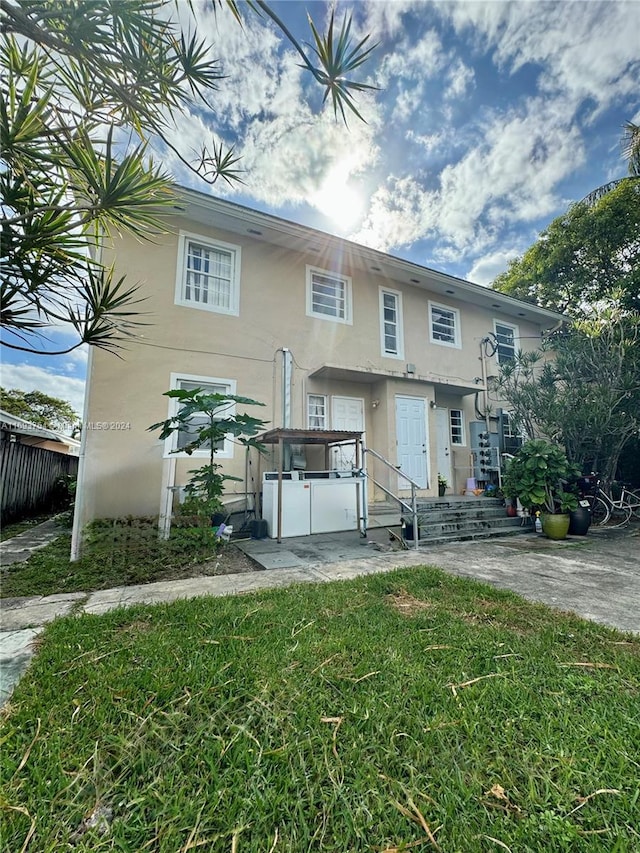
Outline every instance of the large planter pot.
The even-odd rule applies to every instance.
[[[577,509],[570,512],[570,523],[568,533],[571,535],[586,535],[591,523],[591,512],[589,507],[578,507]]]
[[[543,513],[541,517],[543,531],[547,537],[553,540],[558,540],[565,539],[568,533],[570,520],[569,514],[553,514]]]
[[[441,497],[445,496],[446,490],[446,486],[442,485],[438,485],[438,493],[439,497]]]

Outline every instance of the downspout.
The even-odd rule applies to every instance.
[[[283,428],[288,429],[291,427],[291,393],[292,371],[292,358],[290,350],[286,347],[282,347],[283,358],[282,365],[282,422]]]
[[[490,427],[489,404],[487,382],[486,356],[484,348],[485,344],[489,342],[489,338],[485,337],[480,342],[480,349],[481,371],[483,387],[484,409],[484,415],[486,431],[489,435],[490,431]]]
[[[563,325],[570,321],[564,319],[557,322],[554,326],[544,332],[545,337],[549,337],[559,330]]]

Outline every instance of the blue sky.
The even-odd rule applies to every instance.
[[[356,34],[370,34],[379,45],[358,79],[378,85],[379,91],[357,98],[366,124],[350,118],[348,130],[320,105],[320,91],[271,23],[250,15],[241,29],[227,12],[211,13],[212,3],[195,3],[199,33],[215,42],[215,51],[228,75],[213,98],[214,114],[201,110],[184,116],[172,133],[182,150],[198,150],[204,140],[234,144],[243,158],[243,185],[215,184],[213,194],[354,240],[478,283],[487,284],[534,241],[542,228],[592,189],[625,172],[620,152],[622,125],[628,119],[640,124],[640,3],[592,0],[551,2],[408,2],[338,2],[337,16],[351,10]],[[61,358],[32,357],[4,349],[2,379],[4,386],[39,389],[67,399],[81,412],[87,353],[80,350]],[[330,9],[329,3],[275,2],[273,7],[301,42],[311,40],[305,12],[324,30]],[[179,182],[207,191],[178,161],[158,147],[155,152]],[[62,328],[51,337],[56,349],[66,338]],[[180,17],[192,24],[187,4],[180,5]]]

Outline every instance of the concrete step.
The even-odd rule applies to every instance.
[[[500,520],[508,517],[504,506],[499,503],[483,503],[462,504],[453,506],[437,504],[421,504],[418,508],[418,516],[422,523],[430,525],[439,523],[462,524],[485,520]],[[408,511],[390,508],[383,512],[379,510],[369,514],[369,526],[386,526],[399,523],[401,518],[410,519],[411,515]]]
[[[520,519],[513,519],[506,517],[499,519],[475,520],[455,523],[435,522],[419,524],[419,538],[424,540],[439,536],[462,536],[467,534],[472,535],[480,532],[521,529]],[[412,537],[412,526],[405,524],[406,536]]]
[[[421,538],[418,542],[419,549],[427,551],[429,547],[456,542],[472,541],[498,537],[516,536],[524,534],[532,534],[532,530],[531,526],[504,527],[494,528],[482,531],[470,532],[461,531],[455,534],[431,536],[426,538]],[[414,543],[410,540],[406,542],[409,549],[413,548]]]
[[[502,500],[482,497],[476,498],[442,498],[421,500],[418,505],[418,514],[419,546],[452,541],[466,541],[493,536],[500,536],[532,531],[532,525],[522,523],[521,519],[507,516]],[[371,506],[368,522],[369,529],[388,528],[396,533],[404,535],[409,546],[413,545],[413,534],[410,514],[387,504]]]
[[[427,523],[436,522],[459,522],[472,521],[478,519],[496,519],[507,518],[505,507],[471,507],[463,509],[434,509],[422,510],[418,512],[418,517]],[[406,512],[402,516],[407,517]]]

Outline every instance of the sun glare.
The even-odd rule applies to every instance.
[[[348,185],[348,176],[338,170],[334,170],[327,175],[318,191],[310,197],[309,201],[321,212],[333,221],[339,229],[345,231],[356,226],[363,217],[365,209],[364,201],[360,194]]]

